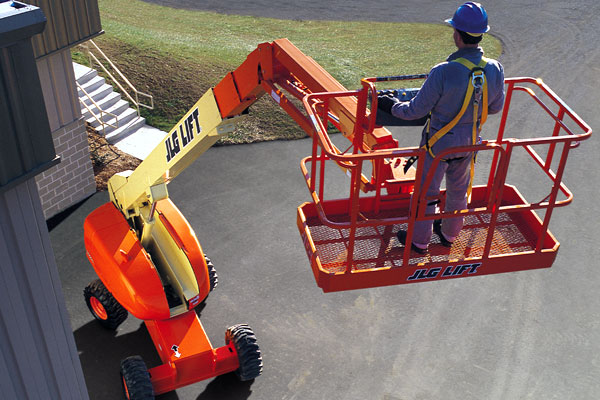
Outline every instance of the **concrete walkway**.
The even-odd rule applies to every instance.
[[[114,144],[118,149],[142,160],[146,158],[150,153],[165,137],[167,133],[163,131],[145,124],[145,125],[139,128],[125,137],[121,139]]]

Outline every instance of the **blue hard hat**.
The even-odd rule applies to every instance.
[[[453,27],[458,30],[469,33],[482,34],[487,32],[491,29],[488,24],[488,18],[487,13],[480,3],[469,1],[458,7],[452,18],[444,21],[448,23]]]

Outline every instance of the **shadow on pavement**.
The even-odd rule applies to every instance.
[[[95,193],[94,193],[63,211],[48,219],[46,221],[48,231],[50,232],[62,222],[68,218],[72,214],[90,199]]]
[[[139,354],[144,360],[148,368],[158,365],[162,362],[154,350],[154,345],[144,324],[140,323],[137,330],[130,332],[119,334],[119,330],[111,331],[103,328],[94,320],[77,329],[74,334],[83,371],[91,400],[118,399],[124,398],[122,391],[120,379],[120,363],[123,358]],[[244,400],[249,398],[253,381],[241,382],[233,372],[215,378],[207,384],[204,390],[196,399],[201,400],[226,399],[237,400]],[[159,400],[175,400],[180,399],[176,392],[169,392],[156,397]]]
[[[123,334],[118,334],[120,330],[112,331],[103,328],[94,320],[77,329],[74,333],[76,343],[89,394],[91,400],[98,399],[118,399],[123,398],[120,379],[120,363],[122,359],[135,355],[140,355],[148,366],[157,365],[161,362],[155,353],[153,344],[144,324],[141,322],[137,330]],[[162,399],[178,399],[175,397],[163,397]]]

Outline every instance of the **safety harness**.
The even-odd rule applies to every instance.
[[[478,66],[464,58],[458,58],[450,62],[456,62],[464,66],[470,70],[469,82],[463,103],[461,108],[457,115],[447,124],[439,130],[431,137],[429,137],[430,130],[431,112],[426,124],[427,136],[428,140],[421,148],[426,149],[433,159],[435,156],[432,149],[434,145],[456,125],[463,116],[472,99],[473,103],[473,115],[472,144],[476,143],[478,135],[482,126],[486,122],[488,113],[488,99],[487,80],[485,79],[484,68],[487,65],[488,59],[483,56]],[[470,178],[467,194],[469,198],[471,194],[474,171],[475,156],[471,159]],[[411,165],[416,161],[417,157],[410,157],[407,161],[404,168],[406,173]],[[479,119],[479,107],[482,106],[482,114]]]

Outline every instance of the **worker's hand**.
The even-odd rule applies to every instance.
[[[400,101],[396,98],[389,95],[379,95],[378,98],[378,109],[385,111],[390,114],[391,114],[391,110],[394,105]]]

